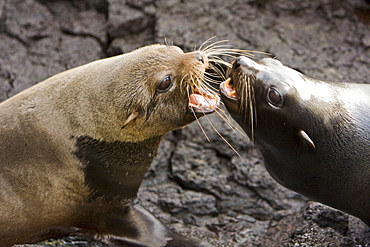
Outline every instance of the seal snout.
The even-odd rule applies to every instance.
[[[205,64],[205,57],[203,52],[197,51],[195,54],[196,59],[197,59],[204,64]]]
[[[241,69],[244,73],[249,74],[256,74],[260,71],[263,70],[263,65],[244,56],[241,56],[236,59],[235,60],[233,64],[232,71],[234,71],[238,69]]]
[[[237,69],[242,65],[246,65],[246,64],[244,60],[245,57],[241,56],[237,58],[234,62],[232,68],[232,70],[236,70]]]
[[[244,56],[241,56],[236,59],[235,60],[233,64],[233,68],[231,69],[235,70],[242,66],[243,67],[253,68],[256,67],[257,63],[250,59]]]
[[[239,84],[240,78],[240,73],[244,74],[244,69],[243,71],[244,66],[248,66],[248,60],[252,61],[251,60],[243,56],[239,57],[233,61],[231,69],[228,71],[226,80],[220,84],[220,91],[221,95],[232,100],[238,100],[239,96],[236,90],[236,85],[234,84]]]

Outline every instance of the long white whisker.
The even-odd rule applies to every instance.
[[[215,105],[215,99],[219,93],[215,86],[226,79],[226,71],[232,67],[232,62],[228,61],[242,55],[245,56],[252,57],[258,54],[269,55],[269,54],[262,52],[247,50],[235,49],[227,44],[228,40],[214,41],[215,37],[211,37],[205,41],[200,45],[198,50],[204,52],[209,62],[209,71],[194,70],[182,78],[181,83],[185,83],[185,79],[188,82],[186,88],[190,104],[190,99],[191,93],[194,93],[203,95],[204,104],[205,105],[199,104],[199,108],[190,107],[191,110],[201,130],[208,142],[211,142],[197,116],[199,114],[198,109],[203,109],[204,105],[214,110],[218,115],[231,129],[234,133],[239,134],[246,135],[239,125],[235,124],[227,113],[217,105]],[[240,107],[241,113],[242,114],[249,112],[249,124],[251,125],[252,137],[252,143],[254,143],[254,129],[256,126],[257,119],[254,98],[253,85],[251,85],[251,78],[239,78],[247,80],[243,88],[245,92],[240,95],[241,102],[247,102],[247,104]],[[227,145],[241,158],[242,158],[235,148],[227,141],[217,129],[205,112],[202,112],[211,126]],[[204,95],[209,93],[209,96]],[[195,45],[194,50],[197,49]]]
[[[212,39],[216,38],[216,36],[214,36],[208,39],[204,42],[203,43],[199,48],[199,50],[203,50],[203,51],[207,49],[208,47],[212,45],[212,44],[209,45],[203,49],[203,46],[208,43],[210,43]]]
[[[203,134],[206,138],[208,141],[209,143],[210,141],[210,140],[204,129],[201,124],[198,117],[197,117],[195,112],[193,108],[190,108],[200,128]],[[190,98],[189,94],[189,90],[188,93],[188,98]]]
[[[206,138],[208,142],[211,142],[209,138],[201,124],[199,120],[200,119],[196,117],[196,120],[202,132]],[[192,110],[194,114],[195,115],[196,115],[194,111],[195,110]]]
[[[228,40],[219,40],[221,41],[217,41],[208,45],[208,46],[202,49],[202,51],[206,53],[206,51],[215,47],[216,47],[217,44],[228,42]]]
[[[243,130],[240,129],[239,125],[233,125],[231,121],[229,115],[227,115],[225,111],[218,107],[216,110],[216,112],[221,118],[221,119],[225,121],[228,126],[232,129],[234,133],[238,134],[238,133],[244,136],[246,136],[246,135]]]
[[[205,116],[206,118],[209,123],[216,132],[227,145],[241,158],[242,158],[235,148],[227,141],[217,129],[210,120],[206,114]]]

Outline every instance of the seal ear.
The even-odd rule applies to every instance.
[[[120,129],[123,129],[127,124],[135,119],[139,116],[139,112],[135,111],[133,111],[125,121],[123,124],[122,128]]]
[[[314,149],[316,149],[316,147],[314,143],[308,135],[304,130],[300,130],[298,133],[298,135],[304,142],[305,143],[307,144]]]

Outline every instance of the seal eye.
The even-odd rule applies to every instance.
[[[280,94],[277,90],[276,88],[271,88],[273,87],[269,88],[267,96],[268,102],[274,106],[279,107],[281,107],[283,102],[282,96]]]
[[[158,83],[157,88],[157,90],[160,92],[164,92],[169,89],[172,84],[172,79],[170,75],[169,75],[165,77]]]

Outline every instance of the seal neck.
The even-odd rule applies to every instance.
[[[118,200],[135,198],[143,178],[153,159],[156,155],[162,136],[151,138],[137,143],[116,141],[114,142],[108,142],[94,139],[88,136],[81,136],[76,138],[76,148],[74,155],[83,165],[82,169],[84,174],[85,184],[89,189],[92,198],[103,198],[107,200]]]

